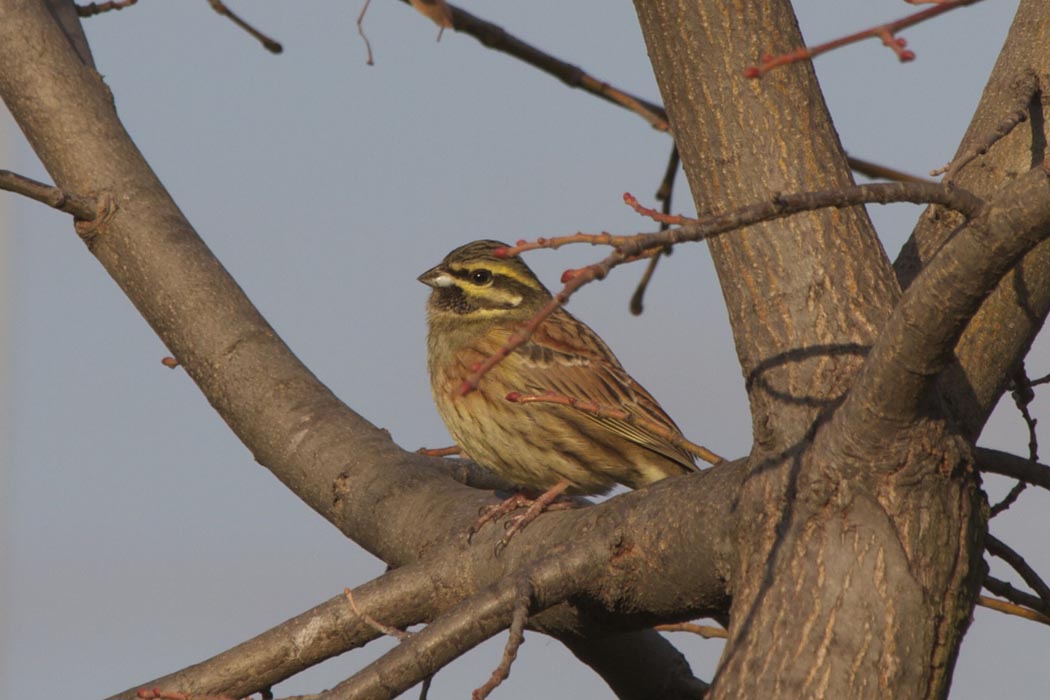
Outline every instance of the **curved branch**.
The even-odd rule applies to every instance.
[[[831,440],[841,440],[847,455],[873,455],[899,437],[899,432],[918,416],[933,380],[953,359],[952,350],[976,311],[1020,257],[1050,235],[1050,180],[1045,162],[1002,189],[984,208],[980,215],[955,234],[910,286],[881,332],[841,410],[833,417]]]

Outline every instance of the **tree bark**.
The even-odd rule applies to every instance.
[[[931,379],[943,366],[941,346],[953,346],[962,325],[938,326],[925,343],[880,337],[895,315],[906,336],[915,334],[904,316],[932,298],[903,303],[886,257],[861,209],[817,213],[721,236],[710,245],[727,303],[752,406],[755,440],[739,508],[750,516],[740,521],[737,567],[729,575],[732,597],[730,636],[710,697],[943,697],[984,571],[981,557],[986,507],[973,464],[971,447],[948,417]],[[752,82],[742,72],[762,55],[791,51],[803,44],[788,2],[719,2],[700,0],[636,0],[639,19],[697,208],[702,215],[784,191],[838,186],[850,182],[844,159],[809,63],[793,64]],[[926,373],[899,392],[893,378],[909,379],[914,362]],[[862,365],[866,373],[863,397],[848,395]],[[841,412],[838,407],[852,398],[876,410]],[[988,290],[976,282],[966,288],[974,307]],[[857,441],[846,437],[879,426],[878,439]],[[864,358],[873,345],[881,357],[898,352],[901,362]],[[1038,196],[1045,197],[1045,172],[1032,175]],[[879,398],[870,405],[874,380]]]

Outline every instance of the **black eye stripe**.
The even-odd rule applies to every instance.
[[[449,270],[450,274],[458,279],[470,282],[477,285],[484,285],[493,281],[498,275],[494,274],[491,270],[484,268],[465,269],[458,268]]]

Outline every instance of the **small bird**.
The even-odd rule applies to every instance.
[[[609,348],[593,330],[560,307],[537,327],[530,337],[482,377],[475,390],[463,393],[464,382],[485,360],[508,344],[513,334],[551,301],[552,295],[520,257],[507,254],[508,244],[482,239],[452,250],[442,262],[417,278],[432,289],[428,303],[428,365],[434,402],[454,441],[464,454],[523,491],[479,519],[471,533],[494,517],[531,502],[529,510],[512,524],[503,542],[562,495],[594,495],[606,493],[616,482],[636,489],[667,477],[698,471],[693,455],[681,445],[689,443],[654,398],[624,370]],[[561,401],[514,402],[507,396],[557,396]],[[619,411],[585,410],[572,404],[581,403]]]

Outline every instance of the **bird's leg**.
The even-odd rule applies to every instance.
[[[506,525],[507,531],[496,549],[502,549],[513,536],[544,511],[571,508],[578,504],[572,501],[555,502],[572,483],[563,479],[534,499],[522,492],[515,493],[500,503],[484,507],[468,534],[468,542],[486,524],[520,508],[527,507],[526,512],[509,520]]]
[[[497,519],[502,516],[519,508],[533,503],[533,500],[521,492],[516,492],[508,498],[497,504],[486,506],[481,509],[477,521],[473,524],[468,533],[468,542],[470,542],[474,535],[487,523]]]

